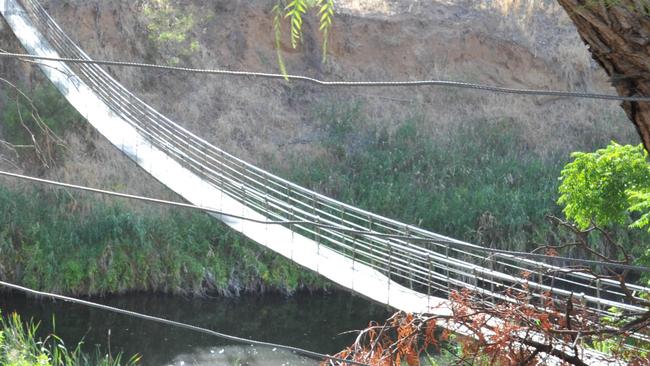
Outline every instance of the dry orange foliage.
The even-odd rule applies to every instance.
[[[550,358],[555,359],[557,365],[588,366],[581,349],[604,339],[616,340],[610,351],[612,360],[626,360],[629,365],[650,365],[650,359],[647,354],[624,347],[630,333],[609,331],[577,300],[572,297],[562,305],[548,293],[543,294],[542,299],[536,298],[533,305],[529,291],[525,287],[520,291],[504,291],[512,301],[493,304],[467,290],[452,293],[450,297],[453,315],[445,317],[432,315],[397,312],[383,324],[371,322],[367,328],[361,331],[353,344],[335,356],[339,358],[374,366],[403,366],[404,362],[410,366],[419,366],[428,351],[436,351],[448,341],[453,329],[464,329],[463,335],[454,336],[454,341],[461,345],[462,353],[456,355],[455,363],[461,365],[528,366],[548,364]]]

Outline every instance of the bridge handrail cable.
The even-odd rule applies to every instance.
[[[391,276],[403,277],[405,283],[414,282],[427,286],[433,286],[448,294],[452,285],[456,288],[481,287],[480,283],[487,285],[525,285],[540,291],[550,291],[555,295],[569,296],[572,292],[547,285],[543,281],[581,287],[588,293],[583,297],[593,311],[607,313],[601,306],[615,306],[634,312],[641,311],[638,307],[623,302],[599,298],[591,295],[598,291],[619,298],[622,293],[609,289],[616,286],[616,281],[604,282],[594,285],[595,278],[587,273],[565,273],[561,276],[548,274],[563,272],[561,267],[503,253],[493,256],[487,261],[519,273],[524,270],[542,282],[531,281],[490,269],[450,256],[450,252],[458,257],[469,256],[485,262],[485,257],[471,252],[484,252],[485,248],[424,230],[348,205],[307,189],[267,172],[220,149],[173,122],[133,95],[96,64],[74,64],[100,98],[125,120],[172,157],[227,194],[264,215],[289,220],[325,222],[333,228],[321,229],[299,225],[291,226],[298,232],[327,243],[346,257],[359,256],[355,258]],[[91,60],[60,28],[38,3],[32,0],[26,0],[34,19],[46,30],[52,44],[63,55]],[[345,229],[362,229],[370,230],[362,234],[347,234]],[[428,240],[429,247],[414,244],[408,240]],[[501,296],[495,291],[483,289],[486,294],[496,298]],[[431,245],[446,250],[445,254],[432,249]],[[383,234],[402,236],[402,238],[379,237]],[[447,274],[443,277],[431,275],[436,271]],[[474,283],[466,283],[462,279],[471,279]],[[637,285],[639,291],[648,289]],[[434,277],[442,283],[433,282]],[[457,277],[449,277],[453,272]],[[434,267],[431,271],[432,258]]]

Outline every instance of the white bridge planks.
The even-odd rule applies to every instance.
[[[206,182],[153,145],[136,129],[109,108],[65,63],[52,61],[39,61],[41,70],[83,117],[114,145],[146,171],[176,193],[195,205],[228,213],[255,220],[268,221],[267,217],[247,207],[214,186]],[[220,215],[213,215],[230,227],[260,244],[325,277],[338,284],[373,300],[407,312],[429,313],[446,316],[452,314],[448,300],[419,293],[392,281],[388,277],[366,265],[352,260],[324,246],[283,226],[249,221]],[[16,0],[0,0],[0,11],[27,52],[34,55],[54,57],[59,56],[43,35],[33,25],[24,10]],[[582,350],[591,364],[609,364],[598,352]]]

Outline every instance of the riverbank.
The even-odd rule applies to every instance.
[[[369,126],[364,105],[356,103],[324,103],[314,109],[313,120],[321,132],[320,142],[312,144],[320,151],[318,156],[300,154],[282,158],[273,164],[280,175],[296,183],[360,208],[448,236],[488,247],[519,251],[531,251],[544,243],[571,240],[572,234],[560,230],[547,220],[546,215],[562,216],[561,208],[557,203],[560,173],[573,151],[592,151],[605,145],[612,139],[624,143],[634,140],[630,134],[615,135],[613,125],[604,120],[594,127],[594,132],[578,145],[548,146],[543,152],[533,148],[530,130],[513,118],[487,118],[458,122],[453,130],[430,132],[431,127],[423,115],[414,110],[384,127]],[[622,232],[621,241],[629,238]]]
[[[262,293],[272,291],[290,294],[300,289],[313,290],[329,288],[329,284],[317,275],[306,271],[284,258],[248,241],[205,214],[183,210],[164,211],[154,207],[135,210],[119,202],[76,193],[33,188],[18,190],[0,186],[0,278],[36,289],[74,295],[99,296],[137,291],[177,294],[236,296],[243,292]]]
[[[308,144],[313,153],[285,153],[280,149],[265,158],[264,168],[287,179],[344,202],[398,220],[480,245],[527,252],[546,242],[560,242],[568,238],[547,222],[545,214],[562,215],[556,203],[560,172],[574,150],[590,151],[605,145],[612,139],[625,143],[635,138],[631,131],[618,131],[615,120],[602,115],[573,145],[568,142],[543,145],[519,119],[505,116],[457,121],[453,128],[435,128],[421,107],[407,110],[399,119],[371,121],[368,103],[325,99],[310,107],[310,126],[315,132]],[[329,288],[328,281],[253,243],[203,213],[135,203],[81,193],[66,192],[1,180],[0,195],[0,278],[39,289],[75,295],[94,296],[139,291],[179,294],[236,296],[243,292],[290,294],[300,289],[317,290]],[[8,171],[20,167],[28,174],[113,190],[176,200],[180,199],[127,161],[102,139],[95,139],[90,128],[53,87],[46,83],[33,89],[32,102],[46,117],[42,122],[49,130],[63,139],[56,145],[34,119],[21,119],[31,113],[31,102],[10,103],[2,112],[4,139],[22,146],[32,141],[28,131],[36,131],[36,139],[48,154],[38,153],[33,149],[14,151],[16,162]],[[84,165],[91,160],[102,168]]]

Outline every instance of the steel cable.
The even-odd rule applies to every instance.
[[[90,64],[111,66],[145,68],[150,69],[185,72],[200,74],[247,77],[301,81],[327,87],[408,87],[437,86],[459,88],[500,93],[523,95],[560,97],[636,102],[650,102],[650,97],[644,96],[624,96],[587,92],[579,92],[554,90],[514,88],[447,80],[420,80],[398,81],[326,81],[311,77],[300,75],[270,73],[262,72],[196,68],[124,61],[87,59],[66,57],[58,57],[40,56],[20,53],[0,52],[0,57],[8,57],[21,59],[53,61],[82,64]]]
[[[58,182],[40,178],[31,177],[19,174],[2,171],[0,171],[0,175],[32,181],[67,188],[87,191],[95,193],[105,194],[130,199],[134,199],[154,203],[170,205],[187,208],[196,209],[216,214],[269,225],[293,225],[297,224],[319,226],[334,230],[340,230],[345,231],[345,229],[330,226],[324,224],[320,225],[312,221],[275,221],[257,220],[224,212],[206,207],[202,207],[190,204],[176,202],[151,198],[88,187]],[[478,269],[478,267],[459,262],[456,259],[450,258],[451,262],[448,265],[465,267],[469,266],[482,273],[486,270]],[[467,272],[459,272],[451,267],[443,267],[438,269],[447,271],[451,268],[451,271],[461,276],[467,274]],[[397,269],[409,270],[409,267],[402,265],[394,264]],[[371,253],[369,255],[385,263],[389,259],[383,259]],[[414,268],[414,271],[421,273],[426,273],[426,269],[420,268]],[[479,278],[477,278],[483,281],[490,281],[488,278]],[[363,234],[369,235],[373,235],[373,233],[363,232]],[[379,269],[383,268],[372,265],[373,268]],[[440,255],[433,251],[432,255]],[[407,263],[403,259],[401,263]],[[505,279],[513,277],[502,277]],[[645,267],[639,267],[640,269]],[[553,291],[553,289],[548,290]]]
[[[340,212],[340,221],[329,221],[332,230],[317,231],[297,225],[293,226],[314,237],[322,236],[324,240],[331,240],[332,245],[342,246],[343,250],[337,252],[349,257],[349,245],[344,243],[357,239],[350,228],[366,226],[373,230],[380,229],[387,231],[382,233],[361,232],[370,245],[385,245],[397,249],[391,254],[411,260],[413,256],[410,249],[403,253],[410,246],[428,256],[429,249],[413,245],[410,241],[424,243],[428,240],[444,247],[455,246],[452,250],[462,255],[472,255],[457,248],[483,252],[485,248],[446,237],[404,224],[340,203],[265,172],[215,147],[164,117],[126,90],[94,62],[84,62],[77,65],[100,98],[120,114],[122,118],[147,137],[157,146],[204,179],[211,180],[216,187],[222,189],[234,198],[261,213],[270,214],[263,206],[270,199],[274,202],[277,212],[272,215],[278,218],[302,218],[298,222],[319,219],[315,214],[317,204],[334,209],[328,216],[333,219],[336,212]],[[91,61],[69,38],[37,3],[30,0],[40,23],[48,29],[53,41],[57,43],[60,51],[67,50],[75,58]],[[520,270],[524,268],[504,261],[521,262],[516,256],[526,257],[526,253],[494,253],[499,259],[498,264]],[[261,187],[268,187],[268,183],[287,188],[288,194],[277,193],[277,198],[264,192]],[[596,292],[596,287],[588,284],[594,278],[586,274],[568,273],[564,275],[586,280],[579,285]],[[533,268],[525,268],[542,277],[544,273],[538,271],[540,263],[522,261]],[[545,271],[557,271],[562,268],[544,264]],[[456,263],[462,268],[472,268],[473,265]],[[208,157],[219,165],[206,164]],[[549,276],[554,280],[564,281],[563,277]],[[323,236],[323,232],[334,235],[333,239]],[[445,270],[442,263],[435,263],[441,270]],[[313,206],[313,214],[305,211]],[[389,259],[388,266],[397,266]],[[349,221],[345,216],[361,221]],[[513,280],[511,275],[501,280]],[[307,200],[297,199],[295,194]],[[217,186],[218,181],[222,182],[222,187]],[[262,182],[252,177],[263,178]],[[304,208],[298,210],[296,204]],[[487,281],[480,276],[478,280]],[[437,257],[441,253],[433,252]],[[315,227],[311,222],[308,227]]]

